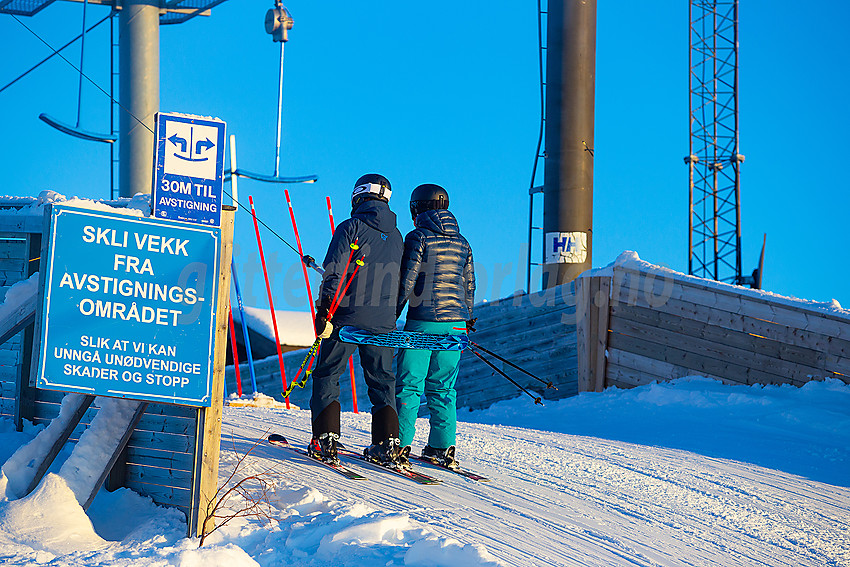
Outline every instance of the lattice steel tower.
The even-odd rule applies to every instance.
[[[745,157],[739,153],[738,72],[738,0],[691,0],[689,10],[689,75],[690,151],[684,162],[689,166],[690,205],[689,218],[689,274],[735,284],[742,284],[740,190],[740,166]]]

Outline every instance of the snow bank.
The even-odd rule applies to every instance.
[[[608,388],[603,393],[582,393],[577,396],[536,406],[522,398],[497,403],[487,409],[458,415],[459,420],[504,426],[513,426],[687,450],[710,456],[734,459],[792,473],[843,486],[850,486],[850,386],[838,380],[812,381],[799,388],[793,386],[727,385],[713,379],[701,377],[688,377],[631,389]]]
[[[253,394],[253,396],[244,396],[240,397],[234,393],[229,396],[225,401],[226,405],[233,407],[260,407],[267,408],[286,409],[286,402],[280,402],[269,396],[258,392]],[[290,404],[290,409],[299,409],[291,403]]]
[[[272,564],[361,566],[366,565],[408,565],[441,567],[501,565],[479,544],[463,544],[451,538],[439,537],[404,513],[391,513],[375,510],[359,502],[343,502],[330,500],[317,490],[284,481],[275,493],[274,504],[287,518],[281,522],[282,532],[279,536],[269,536],[273,542],[285,537],[285,546],[278,546],[280,554]]]
[[[277,323],[279,340],[281,345],[308,347],[315,341],[315,333],[311,313],[290,311],[275,310],[275,318]],[[244,306],[246,322],[250,328],[268,338],[274,344],[275,336],[273,323],[270,310],[261,308]],[[241,314],[239,309],[233,309],[234,324],[241,324]]]
[[[837,300],[833,299],[829,302],[821,302],[780,295],[772,292],[724,283],[713,280],[687,275],[668,268],[652,264],[639,258],[637,252],[631,251],[624,251],[610,264],[602,268],[591,269],[583,273],[580,277],[602,276],[613,277],[614,268],[622,268],[651,273],[663,277],[667,277],[677,280],[694,283],[705,287],[768,300],[796,308],[803,307],[820,311],[832,315],[850,318],[850,310],[844,309]]]
[[[82,394],[68,394],[62,399],[59,415],[55,418],[30,441],[19,448],[9,459],[5,461],[0,470],[0,499],[15,499],[23,495],[34,477],[38,467],[57,440],[84,398]]]
[[[123,214],[130,216],[143,217],[150,216],[151,210],[150,195],[139,193],[128,201],[126,207],[114,207],[102,201],[76,197],[69,198],[57,192],[50,190],[46,190],[39,193],[38,197],[21,208],[6,209],[2,210],[2,214],[43,217],[45,205],[50,204],[60,204],[82,209]]]
[[[0,541],[12,542],[38,551],[42,551],[55,555],[62,555],[74,552],[98,550],[107,547],[108,543],[95,533],[91,521],[77,502],[74,494],[61,477],[50,472],[31,494],[25,498],[0,505]]]

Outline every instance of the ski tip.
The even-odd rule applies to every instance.
[[[285,444],[289,445],[287,440],[284,436],[277,434],[270,434],[268,437],[268,442],[272,443],[281,444]]]

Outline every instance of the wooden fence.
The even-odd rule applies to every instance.
[[[215,358],[218,380],[213,386],[213,399],[211,408],[200,408],[168,404],[149,403],[119,460],[113,467],[105,485],[111,490],[126,486],[159,504],[178,508],[186,514],[190,535],[196,534],[203,520],[202,507],[217,489],[224,358],[224,343],[227,327],[227,298],[229,294],[229,270],[223,269],[227,281],[219,281],[219,308],[216,321],[217,346]],[[0,346],[0,417],[8,417],[21,430],[25,419],[37,425],[46,425],[59,414],[60,405],[66,393],[40,389],[30,386],[30,371],[36,362],[33,353],[33,324]],[[10,286],[27,278],[39,269],[43,224],[43,218],[6,213],[0,215],[0,302]],[[234,210],[222,207],[222,265],[229,268],[231,250]],[[68,439],[75,443],[91,423],[99,409],[96,398]]]
[[[577,279],[578,313],[577,345],[580,391],[600,391],[609,385],[625,388],[692,375],[711,377],[728,383],[749,384],[791,384],[799,386],[809,381],[836,378],[850,384],[850,316],[796,301],[742,288],[659,270],[616,266],[610,275],[585,276]]]
[[[575,285],[568,283],[543,292],[519,295],[476,306],[474,316],[478,318],[476,326],[479,330],[470,334],[471,340],[545,380],[552,381],[558,389],[554,390],[494,359],[494,363],[520,385],[545,399],[559,399],[577,394],[576,311]],[[533,405],[533,401],[507,380],[495,372],[470,352],[463,352],[457,384],[458,408],[484,409],[496,402],[523,396],[523,401]]]
[[[478,331],[470,335],[472,340],[544,379],[552,381],[558,389],[547,389],[543,385],[493,358],[495,365],[506,372],[521,385],[545,399],[556,399],[577,394],[576,344],[575,333],[576,302],[573,283],[539,293],[520,295],[475,306]],[[458,408],[483,409],[498,401],[524,396],[519,389],[467,351],[462,355],[457,384]],[[254,363],[259,392],[281,399],[282,386],[277,356]],[[358,405],[362,411],[370,408],[359,360],[355,352],[355,371]],[[306,349],[284,354],[284,365],[288,382],[292,380],[305,355]],[[289,401],[303,408],[308,408],[312,384],[308,383],[305,390],[295,388]],[[351,408],[350,380],[347,370],[341,378],[341,403],[344,410]],[[250,392],[248,363],[241,363],[240,372],[243,389]],[[234,369],[231,365],[226,371],[227,391],[232,394],[236,387]],[[419,415],[427,415],[427,408],[422,404]]]

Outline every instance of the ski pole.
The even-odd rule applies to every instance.
[[[304,359],[291,384],[284,389],[283,397],[287,398],[296,385],[302,388],[305,387],[307,381],[312,372],[310,369],[310,363],[320,347],[322,339],[317,337]],[[361,258],[356,261],[356,267],[347,281],[342,295],[344,296],[360,266],[366,264]],[[333,302],[330,309],[327,317],[327,321],[331,321],[336,310],[339,306],[339,302]],[[307,369],[303,377],[300,381],[296,380],[306,365]],[[338,287],[337,294],[342,286],[344,278],[342,279]],[[352,245],[352,254],[353,256],[354,245]]]
[[[293,208],[288,190],[285,189],[284,192],[290,215],[296,240],[296,243],[299,255],[303,259],[304,257]],[[314,321],[315,319],[315,308],[312,295],[309,278],[307,271],[307,267],[302,260],[301,265],[307,291],[309,304]]]
[[[238,281],[235,261],[232,259],[231,265],[232,279],[236,292],[237,302],[240,313],[241,323],[243,333],[243,337],[246,350],[246,356],[248,360],[249,373],[251,378],[251,382],[254,394],[257,394],[257,388],[256,377],[250,342],[250,340],[240,288]]]
[[[299,368],[293,381],[294,382],[300,374],[303,369],[307,367],[304,376],[298,384],[302,388],[306,385],[306,381],[311,373],[310,369],[312,365],[313,356],[320,347],[321,340],[318,336],[304,360]],[[338,305],[336,301],[343,284],[352,257],[355,251],[358,248],[356,242],[350,245],[351,251],[337,289],[337,291],[331,303],[326,320],[330,321]],[[292,385],[288,388],[287,392],[291,392],[293,387]],[[351,276],[352,279],[357,270],[356,267]]]
[[[315,326],[315,322],[316,314],[309,278],[307,271],[307,264],[303,261],[304,257],[299,234],[292,204],[288,190],[285,190],[285,196],[289,210],[297,245],[298,252],[302,259],[301,265],[308,297],[309,304],[314,323],[314,332],[316,331]],[[312,366],[313,359],[311,356],[303,381],[306,383],[310,369]],[[299,371],[293,379],[293,383],[302,369],[299,367]],[[292,384],[288,389],[292,390]]]
[[[332,234],[333,235],[335,231],[335,227],[332,210],[330,197],[328,196],[327,195],[326,200],[329,216],[330,225]]]
[[[288,388],[283,393],[284,397],[288,397],[291,393],[296,385],[299,387],[304,388],[311,372],[308,368],[305,372],[303,377],[299,382],[298,378],[301,372],[308,364],[317,352],[322,339],[316,338],[300,366]]]
[[[358,414],[358,409],[356,387],[355,377],[353,365],[353,354],[349,358],[349,363],[350,377],[353,405],[353,413]],[[330,196],[326,196],[326,200],[329,216],[330,227],[332,235],[335,233],[335,226],[331,204]]]
[[[234,320],[232,314],[232,305],[229,305],[228,311],[230,335],[236,383],[237,396],[241,398],[242,396],[242,390],[239,365],[235,331],[234,326]]]
[[[336,303],[332,304],[331,310],[331,314],[336,311],[339,306],[344,298],[350,285],[358,271],[361,266],[365,265],[363,258],[366,256],[361,256],[361,258],[355,261],[356,266],[351,276],[348,280],[343,290]]]
[[[268,275],[261,242],[259,230],[252,197],[249,195],[249,201],[251,208],[251,212],[254,223],[265,280],[269,302],[275,337],[275,341],[281,374],[282,383],[284,391],[288,389],[279,338],[278,327],[276,321],[276,317]],[[285,396],[286,409],[290,409],[289,396]]]
[[[557,391],[559,389],[550,381],[546,381],[540,378],[528,371],[522,368],[489,350],[481,345],[470,340],[469,343],[487,354],[492,356],[515,369],[520,371],[529,376],[546,385],[547,389],[553,389]]]
[[[345,278],[347,274],[348,268],[355,252],[359,247],[357,244],[357,239],[355,242],[350,245],[351,250],[344,269],[340,278],[340,283],[329,307],[329,313],[335,309],[335,305],[340,294],[342,287],[342,283]]]
[[[484,358],[473,348],[468,349],[476,356],[492,369],[504,377],[523,392],[533,399],[536,404],[543,405],[540,397],[535,396],[530,392],[515,381],[489,361]]]

